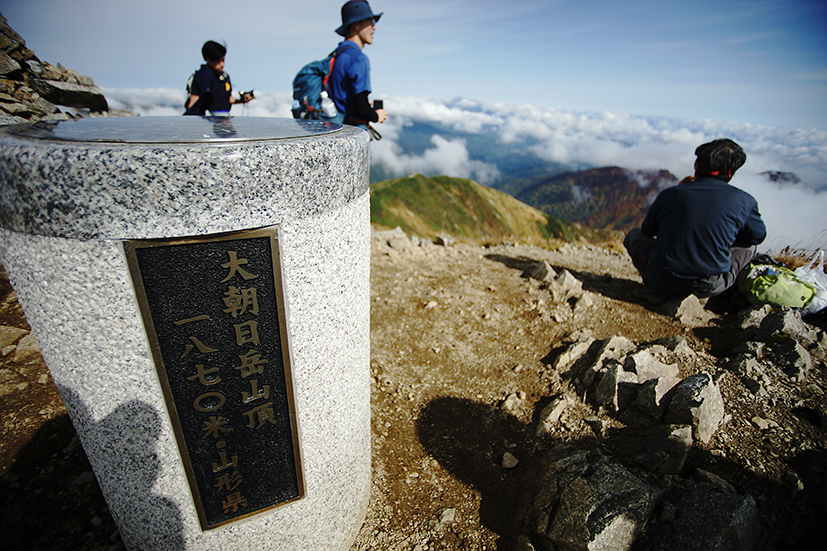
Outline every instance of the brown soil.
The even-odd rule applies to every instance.
[[[578,446],[600,446],[609,429],[636,423],[634,417],[611,416],[580,401],[566,410],[551,439],[534,438],[535,415],[556,395],[571,392],[566,376],[550,368],[567,335],[586,330],[597,339],[620,334],[638,343],[681,334],[698,354],[698,365],[681,365],[684,376],[706,365],[722,365],[738,334],[730,327],[737,304],[723,301],[706,305],[720,315],[708,326],[691,331],[641,297],[639,279],[624,253],[604,248],[567,245],[555,251],[517,245],[503,245],[486,249],[464,245],[396,250],[376,238],[373,243],[371,283],[371,334],[373,483],[368,514],[352,550],[478,550],[513,549],[514,536],[521,531],[521,499],[530,494],[532,466],[543,451],[563,441]],[[7,351],[0,366],[2,436],[0,440],[0,516],[3,520],[0,549],[61,549],[84,550],[123,549],[119,536],[55,387],[41,358],[16,363],[14,351]],[[720,371],[718,379],[731,418],[707,446],[695,446],[686,468],[711,470],[759,501],[766,549],[809,549],[808,542],[824,541],[823,502],[804,491],[794,495],[790,480],[796,460],[827,448],[827,436],[811,413],[827,400],[827,372],[821,363],[805,383],[779,382],[791,398],[757,399],[730,372]],[[557,270],[565,268],[582,281],[594,305],[576,315],[568,303],[554,303],[545,284],[522,276],[524,268],[545,259]],[[0,278],[0,325],[29,328],[6,278]],[[778,424],[764,431],[750,421],[757,416]],[[506,451],[521,461],[514,468],[502,467]]]

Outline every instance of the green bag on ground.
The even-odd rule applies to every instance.
[[[785,306],[802,308],[815,296],[815,287],[797,277],[794,272],[782,266],[750,262],[739,274],[737,281],[738,288],[751,304],[769,304],[775,306]]]

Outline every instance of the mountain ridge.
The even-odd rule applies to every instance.
[[[501,191],[480,184],[472,180],[445,176],[430,177],[416,174],[371,184],[371,223],[380,228],[400,227],[404,232],[432,240],[442,234],[448,234],[457,239],[476,244],[514,240],[533,243],[542,243],[551,240],[573,241],[578,239],[605,240],[608,236],[602,232],[546,214]]]
[[[659,191],[677,183],[677,178],[668,171],[633,171],[620,167],[601,167],[524,180],[516,184],[511,194],[467,179],[444,176],[425,176],[418,174],[376,182],[371,185],[371,220],[374,225],[388,229],[398,226],[405,232],[432,239],[443,233],[477,244],[487,241],[520,240],[535,243],[556,239],[563,241],[588,240],[600,242],[620,239],[621,233],[641,223],[651,203]]]

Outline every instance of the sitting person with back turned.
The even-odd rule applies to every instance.
[[[650,208],[640,228],[633,228],[624,239],[624,244],[645,284],[657,293],[668,296],[685,296],[692,294],[702,298],[719,295],[734,284],[739,271],[756,255],[756,246],[765,240],[767,232],[759,212],[757,202],[752,196],[728,183],[734,174],[746,162],[746,154],[738,144],[728,139],[718,139],[700,146],[696,149],[695,176],[687,178],[678,185],[662,190]]]
[[[245,93],[238,99],[232,95],[232,86],[228,74],[223,71],[225,63],[226,47],[214,41],[207,41],[202,48],[202,56],[206,62],[193,74],[189,90],[190,94],[184,115],[202,115],[209,114],[228,116],[232,105],[236,103],[246,103],[255,98],[251,92]]]

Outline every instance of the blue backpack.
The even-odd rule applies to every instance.
[[[329,90],[327,83],[329,75],[332,70],[336,57],[340,51],[350,44],[357,46],[346,41],[335,51],[328,55],[325,59],[311,62],[304,66],[296,75],[293,81],[293,101],[291,110],[294,118],[315,119],[327,118],[322,114],[321,103],[321,90]]]

